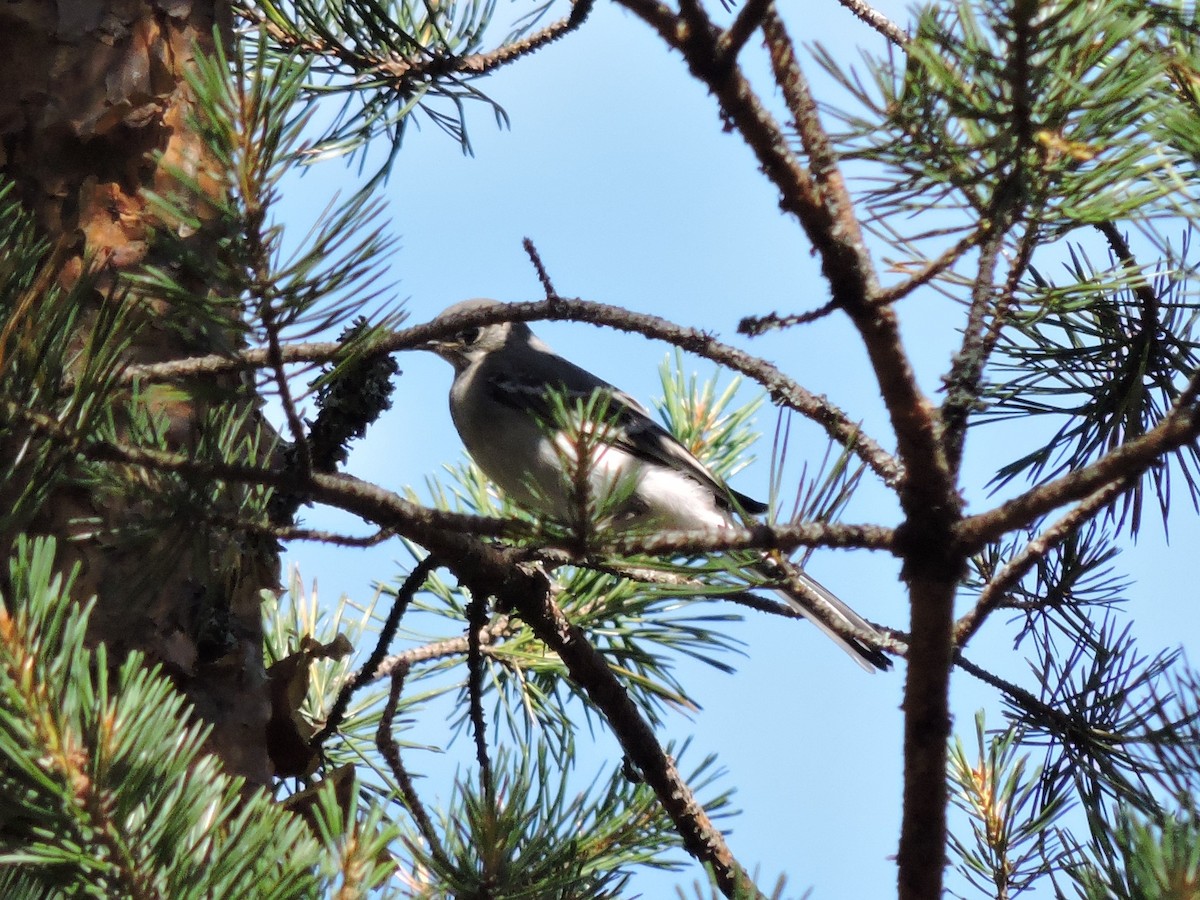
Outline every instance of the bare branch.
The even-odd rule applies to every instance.
[[[1151,286],[1146,280],[1142,269],[1138,264],[1127,241],[1113,222],[1098,222],[1095,227],[1103,234],[1115,256],[1128,272],[1137,276],[1131,288],[1141,307],[1140,333],[1135,337],[1146,343],[1151,352],[1149,356],[1153,357],[1153,349],[1158,340],[1158,333],[1160,326],[1161,302]]]
[[[275,381],[280,402],[283,408],[292,440],[291,447],[294,457],[294,465],[304,477],[312,471],[312,457],[304,425],[297,410],[291,391],[280,349],[279,330],[275,311],[269,299],[264,299],[260,305],[259,313],[267,336],[267,360]],[[288,518],[293,518],[295,509]]]
[[[555,300],[558,296],[545,266],[536,247],[531,238],[525,237],[522,242],[528,256],[544,289],[547,300]]]
[[[746,526],[692,531],[666,531],[617,537],[594,548],[593,552],[609,552],[619,556],[642,554],[665,556],[694,553],[753,549],[790,551],[800,547],[830,547],[895,551],[895,532],[886,526],[810,522],[782,525],[757,523]]]
[[[468,693],[469,713],[483,793],[490,800],[494,798],[494,786],[490,756],[488,752],[486,722],[483,706],[484,657],[480,640],[481,631],[488,623],[487,595],[473,590],[467,609],[467,639]]]
[[[382,660],[376,670],[371,673],[364,672],[354,677],[356,681],[361,680],[365,683],[389,676],[404,668],[449,657],[467,655],[469,648],[469,638],[465,636],[430,643],[389,656]],[[520,628],[506,615],[498,615],[486,626],[479,630],[478,641],[481,655],[494,655],[492,647],[497,641],[515,633]]]
[[[894,45],[902,49],[906,48],[910,40],[909,36],[906,32],[880,12],[869,5],[863,0],[838,0],[841,4],[858,18],[885,37]]]
[[[827,316],[839,308],[832,300],[817,309],[804,313],[781,316],[775,313],[771,313],[764,316],[748,316],[739,321],[738,332],[752,337],[761,335],[768,331],[798,326],[811,323]]]
[[[398,745],[393,737],[392,727],[408,668],[400,667],[393,675],[388,697],[382,710],[376,737],[376,745],[392,773],[400,789],[405,805],[425,840],[433,857],[448,865],[448,861],[438,835],[420,799],[410,775],[402,762]]]
[[[960,465],[968,419],[977,404],[987,356],[983,346],[988,314],[996,306],[994,285],[997,266],[1005,232],[1001,229],[993,232],[982,247],[961,346],[945,379],[946,397],[941,409],[948,465],[957,470]]]

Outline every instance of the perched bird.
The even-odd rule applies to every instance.
[[[481,470],[523,508],[564,521],[571,519],[576,503],[568,470],[580,438],[554,431],[556,397],[586,401],[600,393],[600,420],[589,431],[598,446],[589,456],[591,489],[596,493],[612,492],[618,507],[615,519],[622,526],[669,530],[731,527],[736,511],[759,514],[768,507],[728,487],[629,395],[555,353],[523,322],[503,322],[469,328],[425,346],[451,363],[456,373],[449,399],[452,418],[466,448]],[[890,668],[891,659],[874,647],[837,633],[812,612],[813,601],[797,589],[775,588],[786,603],[826,633],[867,670]],[[879,636],[879,632],[825,587],[793,565],[777,557],[765,555],[759,569],[775,582],[782,572],[824,600],[835,613],[860,632]],[[477,298],[444,309],[439,318],[505,304]]]

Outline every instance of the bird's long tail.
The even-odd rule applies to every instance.
[[[759,567],[760,571],[775,583],[775,593],[791,608],[815,625],[843,649],[866,671],[887,670],[892,666],[892,660],[877,648],[839,633],[814,609],[819,606],[810,594],[822,600],[826,612],[858,631],[882,639],[886,637],[826,587],[799,568],[777,557],[766,556]]]

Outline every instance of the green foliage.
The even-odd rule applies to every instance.
[[[1195,264],[1188,257],[1195,214],[1195,84],[1200,62],[1195,4],[1115,0],[1093,3],[962,0],[923,9],[904,60],[869,61],[865,79],[851,72],[825,52],[818,59],[849,91],[862,112],[835,111],[848,129],[840,138],[846,156],[869,164],[868,225],[905,258],[898,265],[906,271],[926,265],[950,235],[970,235],[976,245],[993,241],[1013,268],[995,289],[1004,326],[996,335],[998,356],[972,417],[975,424],[1042,418],[1050,431],[996,473],[997,486],[1021,476],[1033,482],[1077,469],[1160,420],[1197,364]],[[1197,457],[1190,446],[1144,477],[1167,515],[1172,471],[1195,505]],[[956,264],[933,279],[939,290],[964,300],[982,285]],[[1142,520],[1143,484],[1122,499],[1121,514],[1135,531]],[[1104,235],[1103,261],[1087,249],[1081,225]],[[1159,221],[1184,230],[1179,247],[1160,236]],[[904,218],[919,213],[926,224],[914,235]],[[1065,257],[1065,278],[1052,275]]]
[[[1066,282],[1062,287],[1035,268],[1027,292],[1029,313],[1015,317],[1012,329],[1003,336],[995,372],[1002,378],[989,385],[984,396],[989,408],[978,419],[979,423],[1041,417],[1058,426],[1056,432],[1030,452],[1000,468],[995,480],[1001,486],[1019,475],[1038,481],[1080,468],[1125,441],[1144,435],[1178,399],[1186,377],[1200,362],[1200,340],[1196,333],[1197,305],[1191,277],[1190,230],[1186,232],[1178,255],[1167,245],[1160,275],[1148,283],[1116,259],[1101,267],[1092,263],[1083,247],[1071,246]],[[1173,470],[1180,476],[1179,489],[1197,505],[1197,448],[1183,447],[1170,466],[1153,467],[1145,476],[1159,503],[1164,521],[1169,511]],[[1124,507],[1135,530],[1141,519],[1143,493],[1140,487],[1125,497]]]
[[[471,152],[465,121],[465,105],[473,100],[491,108],[499,125],[508,124],[504,110],[473,85],[483,72],[457,68],[456,61],[483,48],[485,34],[495,14],[495,0],[479,0],[450,4],[421,3],[410,0],[349,0],[345,2],[303,0],[291,3],[263,3],[245,13],[253,20],[263,22],[273,42],[259,51],[275,60],[294,58],[300,49],[311,61],[313,80],[303,86],[307,96],[340,101],[340,108],[314,147],[314,154],[324,157],[348,154],[366,156],[369,145],[379,137],[392,145],[381,171],[387,173],[409,125],[417,121],[417,112],[458,141],[464,152]]]
[[[134,652],[118,665],[102,646],[89,650],[85,644],[87,612],[68,598],[73,576],[56,573],[54,541],[18,542],[0,615],[0,823],[0,864],[8,869],[7,895],[218,897],[313,897],[328,880],[317,868],[325,851],[296,816],[222,772],[216,760],[203,754],[205,728],[188,722],[186,704],[164,675]]]
[[[1112,531],[1094,522],[1080,529],[1039,559],[1029,574],[1011,589],[999,608],[1014,610],[1021,627],[1014,639],[1014,648],[1021,648],[1028,639],[1051,641],[1057,636],[1072,633],[1080,622],[1088,622],[1094,611],[1104,611],[1118,606],[1128,599],[1131,583],[1115,565],[1121,550]],[[1041,523],[1002,542],[991,544],[970,560],[971,571],[964,584],[964,595],[977,597],[979,592],[1047,523]]]
[[[749,451],[760,435],[753,430],[753,419],[762,407],[763,397],[759,396],[747,402],[740,402],[737,395],[742,383],[738,378],[730,379],[718,395],[719,373],[715,372],[710,378],[699,381],[696,374],[687,375],[682,351],[676,350],[674,354],[665,358],[658,367],[663,394],[655,403],[664,424],[673,436],[715,473],[727,480],[752,463],[755,458]]]
[[[447,811],[440,816],[441,847],[412,849],[416,852],[411,871],[423,873],[424,884],[413,885],[414,897],[479,896],[484,893],[497,898],[553,897],[565,900],[596,900],[622,897],[633,867],[676,868],[660,854],[676,844],[672,830],[653,793],[644,785],[633,783],[618,769],[578,793],[569,789],[562,769],[542,751],[533,757],[501,752],[495,762],[501,774],[495,799],[482,795],[470,780],[458,779]],[[693,776],[704,788],[710,759]]]
[[[64,444],[45,440],[48,432],[59,431],[76,441],[113,415],[107,400],[112,395],[121,353],[127,348],[133,329],[128,311],[118,298],[107,297],[95,303],[84,302],[96,288],[90,278],[83,277],[69,290],[63,290],[55,281],[55,262],[49,246],[39,238],[32,217],[19,206],[10,183],[0,180],[0,442],[2,465],[0,472],[0,533],[12,534],[24,526],[38,511],[60,480],[72,453]]]
[[[662,854],[677,846],[677,840],[650,790],[619,768],[577,791],[569,763],[577,721],[568,708],[574,691],[562,676],[561,662],[547,654],[526,628],[514,624],[511,631],[503,630],[488,648],[486,689],[499,695],[489,721],[504,727],[491,731],[497,787],[491,798],[471,778],[459,776],[443,808],[432,815],[435,840],[431,843],[410,814],[412,809],[394,771],[381,764],[377,742],[385,691],[374,685],[356,696],[339,731],[324,747],[330,767],[353,761],[364,773],[365,792],[375,797],[368,810],[384,809],[398,831],[388,835],[390,853],[396,854],[405,897],[474,896],[488,883],[497,896],[618,897],[635,867],[673,868],[678,864]],[[448,700],[459,730],[469,724],[461,682],[446,683],[446,674],[465,679],[466,641],[449,637],[431,641],[426,634],[417,646],[434,651],[415,662],[393,717],[406,738],[419,730],[419,719],[437,716]],[[268,659],[275,662],[290,653],[305,634],[325,644],[341,634],[357,645],[369,639],[379,616],[375,608],[355,609],[343,597],[330,613],[323,611],[314,593],[303,594],[294,574],[288,601],[268,608]],[[302,712],[314,721],[323,719],[326,704],[349,670],[348,660],[322,660],[314,664]],[[460,611],[445,616],[446,622],[462,621],[462,593],[434,580],[429,587]],[[689,776],[697,789],[711,790],[718,775],[709,757]],[[403,740],[395,748],[407,756],[445,750]],[[706,800],[705,807],[717,815],[728,808],[728,795],[719,792]]]
[[[949,774],[953,802],[967,815],[973,841],[969,844],[952,834],[949,842],[960,872],[985,896],[1015,897],[1030,887],[1057,863],[1062,843],[1053,826],[1070,806],[1067,794],[1044,791],[1037,768],[1027,771],[1029,755],[1019,753],[1023,735],[1012,726],[999,735],[986,736],[983,711],[975,716],[976,748],[973,756],[959,739],[950,747]]]
[[[853,157],[879,163],[886,178],[867,198],[877,216],[927,210],[927,202],[984,216],[1020,211],[1050,230],[1128,217],[1195,211],[1185,174],[1191,162],[1163,142],[1162,121],[1180,102],[1171,86],[1171,65],[1189,65],[1175,51],[1191,51],[1194,35],[1181,30],[1156,28],[1161,12],[1174,6],[1135,0],[1104,0],[1098,3],[963,0],[920,10],[915,35],[902,65],[889,61],[871,64],[870,91],[826,53],[819,58],[869,112],[871,117],[845,115],[847,149]]]
[[[212,157],[212,169],[195,174],[177,171],[178,194],[151,197],[165,221],[177,224],[156,234],[171,265],[147,267],[132,280],[139,289],[196,315],[211,315],[228,324],[228,299],[235,296],[245,302],[249,329],[258,341],[304,338],[334,328],[369,306],[378,306],[392,288],[384,274],[395,240],[385,234],[382,202],[363,192],[329,207],[313,222],[305,240],[285,250],[283,225],[276,217],[280,180],[310,156],[311,109],[302,107],[303,87],[310,68],[304,55],[276,57],[264,52],[265,38],[260,38],[256,52],[253,44],[239,44],[229,59],[221,52],[210,58],[200,57],[188,78],[197,99],[191,118]],[[202,300],[198,310],[196,280],[220,287],[224,299],[217,305]],[[219,236],[214,249],[188,239],[199,230]]]
[[[1185,900],[1195,897],[1200,887],[1200,824],[1193,809],[1179,817],[1169,816],[1151,821],[1124,807],[1117,807],[1111,818],[1099,827],[1101,836],[1090,858],[1074,865],[1069,869],[1077,896],[1090,900]]]

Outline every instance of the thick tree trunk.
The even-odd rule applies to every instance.
[[[89,265],[99,271],[98,290],[107,292],[120,272],[157,260],[153,230],[171,224],[158,221],[143,192],[171,193],[173,172],[184,171],[205,185],[207,153],[188,123],[190,93],[183,76],[197,48],[211,48],[215,24],[224,23],[228,8],[211,0],[11,0],[0,6],[0,171],[16,183],[21,198],[65,261],[58,279],[68,285]],[[58,535],[66,563],[78,559],[84,567],[80,593],[98,595],[91,636],[118,651],[140,648],[165,665],[214,731],[210,745],[231,770],[261,784],[271,776],[263,736],[268,713],[262,665],[259,590],[276,585],[278,560],[274,548],[238,543],[229,531],[189,519],[134,533],[128,526],[142,512],[76,484],[56,490],[30,529]],[[179,312],[150,302],[151,327],[142,329],[130,357],[135,361],[157,361],[235,346],[236,333],[183,320]],[[160,409],[170,417],[172,443],[183,449],[197,439],[202,405],[184,388],[165,395]],[[209,238],[203,228],[186,236],[202,259]],[[219,290],[196,275],[196,291]],[[37,328],[37,309],[28,313],[28,327]],[[240,385],[205,385],[230,393]]]

